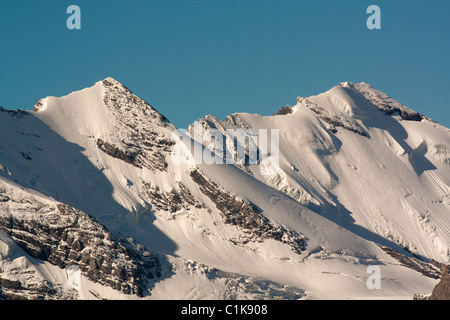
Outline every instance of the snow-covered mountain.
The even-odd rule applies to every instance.
[[[269,299],[412,299],[415,294],[429,294],[439,281],[441,267],[450,261],[450,130],[401,104],[367,84],[343,83],[317,96],[298,98],[296,105],[283,108],[278,115],[269,116],[241,113],[231,114],[224,121],[210,115],[198,121],[185,132],[193,138],[175,139],[176,128],[161,114],[114,79],[108,78],[90,87],[59,98],[49,97],[39,100],[32,111],[0,109],[0,293],[7,298],[82,299]],[[241,147],[249,153],[261,154],[252,140],[271,128],[279,131],[278,165],[268,175],[263,159],[224,162]],[[181,144],[184,150],[200,150],[215,154],[213,163],[193,161],[187,152],[187,161],[177,161],[176,152]],[[371,266],[379,267],[380,287],[374,288],[367,284],[372,280]],[[199,139],[195,127],[213,133],[221,138]],[[229,135],[242,129],[251,139],[243,140]]]

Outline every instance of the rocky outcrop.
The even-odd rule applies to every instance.
[[[42,109],[44,105],[43,103],[43,99],[40,99],[35,105],[33,108],[33,111],[38,112]]]
[[[109,155],[120,159],[137,167],[141,168],[145,167],[152,171],[156,170],[165,171],[168,165],[166,161],[166,156],[170,153],[175,142],[171,139],[170,132],[175,129],[169,121],[146,102],[133,94],[130,90],[120,83],[110,77],[103,81],[103,85],[105,89],[103,100],[105,106],[114,120],[110,123],[115,127],[114,137],[100,137],[96,140],[98,148]]]
[[[11,110],[5,109],[1,107],[0,108],[0,112],[5,113],[16,119],[21,119],[29,115],[30,114],[26,111],[22,110]]]
[[[193,197],[189,190],[183,183],[179,182],[177,184],[179,188],[173,189],[169,192],[162,192],[158,186],[153,186],[149,183],[142,181],[142,186],[147,197],[147,201],[151,204],[154,211],[160,210],[169,212],[174,213],[179,211],[182,209],[188,210],[193,207],[200,209],[204,206]]]
[[[81,273],[92,281],[108,286],[123,293],[142,296],[148,285],[148,280],[161,277],[161,264],[159,258],[132,239],[121,239],[114,236],[102,225],[85,213],[65,204],[49,202],[24,193],[17,193],[0,184],[0,228],[9,236],[26,252],[31,256],[48,262],[61,268],[65,268],[72,265],[78,265]]]
[[[99,138],[96,143],[98,148],[107,154],[115,158],[122,160],[135,166],[141,168],[136,162],[136,155],[127,150],[125,151],[124,151],[120,149],[116,146],[105,141]]]
[[[380,92],[380,94],[376,95],[368,90],[367,90],[366,86],[372,88],[366,84],[361,84],[357,85],[349,85],[360,93],[369,101],[381,111],[390,116],[394,114],[399,114],[401,118],[405,120],[416,121],[420,121],[426,117],[419,113],[402,105],[390,97]]]
[[[450,300],[450,278],[449,269],[447,265],[442,266],[442,276],[441,280],[436,286],[432,292],[431,297],[430,295],[430,300]]]
[[[439,268],[439,263],[433,260],[426,262],[414,257],[409,257],[402,254],[393,249],[388,247],[380,246],[382,249],[392,257],[396,259],[399,263],[405,267],[409,268],[418,272],[430,278],[435,279],[439,279],[440,275]]]
[[[368,137],[367,133],[362,130],[356,123],[353,123],[348,120],[344,120],[336,116],[334,116],[324,108],[313,102],[308,99],[299,97],[297,100],[298,103],[305,103],[306,107],[315,113],[318,117],[329,125],[328,128],[330,132],[335,133],[337,132],[336,127],[341,127],[349,131],[356,133],[361,136]]]
[[[25,284],[20,281],[16,280],[12,280],[7,278],[2,278],[0,275],[0,300],[4,299],[11,300],[42,300],[48,298],[52,299],[56,299],[60,297],[58,292],[51,284],[46,281],[36,284],[31,285]]]
[[[283,226],[275,226],[264,216],[259,208],[248,200],[242,200],[231,194],[220,189],[218,185],[206,177],[197,169],[193,169],[189,174],[198,185],[201,191],[212,200],[222,216],[224,223],[236,226],[243,231],[243,237],[238,241],[232,241],[238,244],[244,244],[250,241],[262,242],[266,239],[273,239],[282,243],[289,245],[293,251],[299,254],[306,248],[306,239],[298,233]]]
[[[237,129],[241,129],[245,131],[250,130],[252,129],[250,125],[246,122],[240,114],[231,114],[226,117],[225,124],[227,124],[227,125]]]
[[[286,107],[282,107],[277,111],[276,115],[287,115],[292,113],[293,111],[292,107],[288,105]]]
[[[132,112],[136,116],[141,115],[155,123],[161,126],[166,126],[170,124],[166,117],[161,114],[157,111],[145,101],[132,93],[128,88],[119,82],[112,78],[107,78],[102,82],[105,89],[103,100],[105,104],[108,108],[128,112]]]
[[[227,116],[225,121],[222,121],[213,116],[208,115],[201,119],[197,120],[194,124],[189,126],[188,131],[190,138],[198,142],[207,148],[214,154],[221,158],[222,163],[228,163],[232,162],[237,167],[249,174],[252,172],[245,168],[251,164],[259,164],[262,156],[261,151],[258,145],[258,131],[251,128],[249,124],[238,114],[232,114]]]

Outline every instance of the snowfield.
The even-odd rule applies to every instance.
[[[413,299],[414,294],[429,294],[439,280],[441,266],[450,262],[450,130],[405,106],[366,84],[343,83],[317,96],[299,98],[288,114],[271,116],[243,113],[231,114],[223,121],[211,115],[199,120],[205,130],[214,129],[226,135],[228,129],[279,129],[279,168],[271,175],[262,174],[261,164],[177,163],[170,155],[177,142],[171,137],[175,127],[161,114],[114,79],[108,78],[90,87],[59,98],[49,97],[39,100],[33,111],[0,110],[0,292],[4,298],[53,299]],[[220,158],[223,154],[223,145],[202,141],[192,134],[198,148],[208,148]],[[370,289],[366,283],[372,279],[368,266],[380,267],[380,289]],[[68,285],[74,275],[71,270],[79,270],[80,282],[76,287]]]

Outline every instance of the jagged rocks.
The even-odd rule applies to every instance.
[[[293,251],[299,254],[306,248],[306,239],[301,235],[294,231],[290,230],[283,226],[274,226],[266,217],[261,214],[261,209],[249,201],[237,199],[236,197],[220,189],[218,185],[204,176],[198,169],[193,169],[190,173],[191,178],[198,184],[201,191],[213,201],[216,207],[222,215],[224,223],[234,225],[241,229],[249,237],[244,237],[244,243],[250,241],[262,241],[265,239],[274,239],[290,246]]]
[[[405,267],[409,268],[418,272],[430,278],[435,279],[439,279],[440,275],[438,267],[440,264],[433,260],[426,262],[414,257],[408,257],[398,252],[393,249],[388,247],[380,246],[383,250],[398,261]]]
[[[101,139],[97,139],[97,147],[104,152],[109,155],[113,157],[124,161],[133,165],[137,167],[141,167],[136,164],[135,159],[136,161],[136,155],[128,151],[124,151],[119,149],[118,147],[114,145],[104,141]]]
[[[113,120],[111,124],[115,128],[114,137],[101,137],[97,138],[96,142],[99,149],[111,156],[122,160],[139,168],[147,168],[152,171],[156,170],[165,171],[168,165],[165,158],[170,153],[175,142],[171,138],[170,133],[174,128],[166,118],[158,112],[146,102],[133,94],[123,85],[111,78],[103,80],[103,85],[105,89],[103,100],[105,106],[111,115]]]
[[[238,114],[227,115],[226,121],[222,121],[214,117],[209,115],[202,119],[197,120],[194,124],[189,126],[188,131],[190,137],[206,147],[214,154],[219,157],[215,159],[215,163],[226,163],[233,162],[237,167],[250,174],[250,172],[245,167],[251,164],[259,164],[261,160],[261,151],[258,146],[258,134],[257,130],[250,128],[249,124]]]
[[[169,124],[167,118],[158,112],[145,101],[135,95],[125,86],[112,78],[108,78],[102,81],[105,88],[104,102],[106,106],[113,108],[117,110],[125,111],[129,111],[133,109],[133,112],[139,113],[154,120],[158,124],[162,126]]]
[[[293,111],[292,107],[288,105],[286,107],[282,107],[277,111],[276,115],[287,115],[292,113]]]
[[[432,293],[430,297],[430,300],[450,300],[450,276],[448,266],[444,265],[442,268],[442,276],[441,281],[437,284]]]
[[[248,123],[243,119],[241,115],[237,114],[231,114],[226,117],[225,123],[230,126],[241,129],[245,131],[252,129]]]
[[[12,117],[18,120],[19,120],[29,115],[30,114],[26,111],[22,110],[11,110],[5,109],[1,107],[0,108],[0,112],[9,114]]]
[[[33,108],[33,111],[37,112],[41,111],[44,107],[43,99],[40,99],[35,105]]]
[[[320,119],[327,123],[329,127],[330,132],[335,133],[337,132],[336,127],[341,127],[352,132],[356,133],[361,136],[368,137],[367,133],[362,130],[357,124],[348,120],[344,120],[336,116],[331,115],[326,109],[313,102],[308,99],[299,97],[297,101],[305,104],[307,108],[314,112],[318,117]]]
[[[152,187],[150,183],[142,181],[142,186],[148,198],[149,203],[151,204],[154,210],[161,210],[169,212],[174,213],[182,209],[188,210],[192,207],[198,208],[198,209],[203,207],[203,205],[195,199],[195,197],[191,194],[189,190],[183,183],[177,182],[178,188],[174,189],[169,192],[162,192],[158,186]]]
[[[406,120],[415,121],[420,121],[426,117],[419,113],[402,105],[390,97],[380,92],[380,93],[376,95],[368,90],[368,88],[374,89],[365,83],[354,85],[352,83],[352,87],[356,89],[360,93],[369,101],[381,111],[390,116],[394,114],[398,113],[402,119]]]
[[[0,277],[0,299],[17,300],[41,300],[50,298],[57,298],[59,293],[48,281],[43,281],[38,283],[28,284],[24,284],[17,280],[13,280],[5,278]]]
[[[78,265],[83,275],[93,281],[110,287],[126,294],[135,294],[142,297],[147,287],[148,280],[157,278],[161,276],[161,265],[158,257],[147,250],[132,239],[119,239],[113,236],[105,227],[83,212],[64,204],[52,204],[24,194],[22,196],[0,202],[0,228],[8,235],[26,252],[33,257],[46,261],[61,268],[65,268],[71,265]],[[3,191],[7,192],[7,188],[2,188]]]

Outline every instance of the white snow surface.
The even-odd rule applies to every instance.
[[[291,114],[272,116],[243,113],[229,115],[235,121],[224,121],[208,115],[206,119],[222,132],[229,128],[280,129],[280,165],[276,175],[261,175],[258,165],[197,164],[196,168],[226,192],[255,204],[273,225],[286,227],[306,238],[306,249],[299,254],[282,242],[271,239],[260,241],[238,241],[245,238],[245,230],[224,222],[219,209],[190,176],[193,164],[174,164],[168,154],[166,171],[140,167],[108,155],[97,147],[97,139],[105,140],[125,150],[127,138],[139,142],[132,131],[152,130],[158,137],[170,139],[174,127],[168,122],[161,123],[156,110],[148,106],[149,114],[132,107],[118,112],[104,105],[105,85],[100,80],[94,86],[59,98],[47,96],[35,110],[14,116],[7,112],[0,112],[0,180],[11,188],[37,195],[47,201],[67,204],[87,213],[105,225],[110,232],[135,239],[150,250],[166,257],[166,272],[153,282],[146,299],[412,299],[414,294],[431,292],[438,281],[402,265],[379,246],[389,247],[407,256],[449,263],[450,248],[450,130],[425,117],[420,121],[405,120],[396,113],[387,116],[374,105],[378,101],[393,104],[407,113],[411,110],[366,84],[343,83],[317,96],[298,98]],[[67,271],[29,256],[8,236],[0,230],[0,274],[23,281],[48,281],[63,288],[67,280]],[[145,191],[143,181],[165,193],[177,189],[180,181],[203,207],[183,208],[175,212],[156,208]],[[67,291],[67,296],[83,299],[137,299],[82,278],[81,289],[77,292]],[[368,265],[378,265],[381,271],[381,289],[369,289],[365,283],[371,275],[367,271]],[[31,268],[35,276],[32,280],[23,278]],[[109,82],[121,86],[115,79],[107,78]]]

